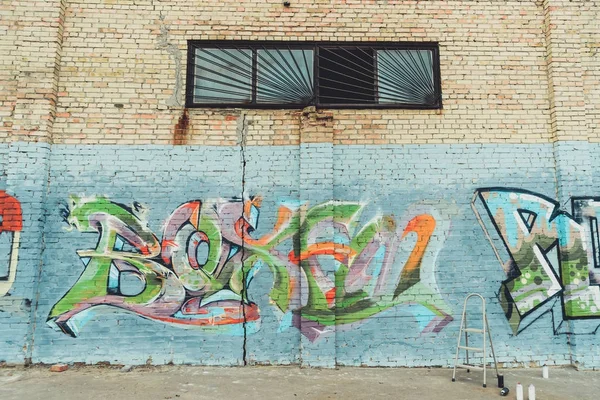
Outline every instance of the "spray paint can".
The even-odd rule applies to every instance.
[[[542,368],[542,374],[544,379],[548,379],[549,377],[549,373],[548,366],[544,364]]]
[[[535,386],[532,384],[530,384],[528,388],[528,400],[534,400],[536,399],[535,392]]]
[[[524,400],[523,387],[520,383],[517,383],[516,388],[516,400]]]

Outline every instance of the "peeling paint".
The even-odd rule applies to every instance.
[[[332,126],[333,120],[333,113],[330,111],[325,111],[317,110],[315,106],[310,106],[304,108],[300,114],[300,122],[303,128],[314,126],[320,126],[325,127]]]

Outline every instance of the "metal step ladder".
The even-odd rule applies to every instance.
[[[465,298],[456,352],[454,368],[453,371],[452,382],[455,382],[457,368],[466,368],[469,373],[471,369],[476,370],[483,370],[483,387],[485,388],[487,383],[486,378],[486,367],[487,363],[486,354],[486,335],[488,337],[494,361],[494,366],[498,380],[501,377],[498,371],[497,363],[493,346],[491,334],[486,313],[486,308],[485,299],[480,294],[472,293]],[[480,297],[482,304],[482,328],[468,328],[467,323],[467,308],[469,299],[473,297]],[[469,346],[469,333],[482,334],[483,344],[481,348]],[[482,352],[482,365],[473,365],[469,363],[469,351],[474,352]],[[460,348],[466,351],[466,364],[460,364],[458,362]],[[465,345],[460,344],[463,334],[465,338]]]

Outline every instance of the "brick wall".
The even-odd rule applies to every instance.
[[[289,8],[274,0],[189,2],[161,0],[61,0],[33,2],[2,0],[0,26],[0,189],[18,199],[24,211],[16,279],[0,303],[0,361],[65,362],[244,364],[365,365],[410,366],[452,364],[463,296],[476,290],[485,296],[499,359],[505,366],[579,363],[585,367],[598,367],[600,356],[593,345],[597,311],[575,312],[591,318],[563,320],[562,301],[568,301],[573,282],[561,281],[563,291],[538,301],[516,330],[506,307],[520,307],[499,294],[502,282],[510,280],[517,254],[497,254],[498,244],[510,237],[509,225],[498,225],[498,233],[470,204],[477,189],[490,187],[513,188],[557,200],[566,212],[572,196],[595,196],[597,138],[600,104],[597,1],[291,1]],[[443,110],[286,110],[184,109],[187,43],[188,39],[326,41],[439,41],[443,100]],[[179,240],[164,231],[182,204],[192,210],[197,199],[203,203],[196,213],[217,224],[221,251],[217,269],[209,274],[162,253]],[[578,252],[565,246],[562,260],[550,260],[554,271],[571,264]],[[585,221],[580,221],[574,236],[593,241]],[[563,226],[542,235],[562,237]],[[600,301],[592,283],[587,290]],[[145,291],[136,293],[140,278]]]
[[[181,114],[181,108],[172,105],[182,104],[187,40],[196,39],[333,40],[413,41],[418,40],[439,41],[443,79],[444,111],[416,111],[335,112],[336,140],[369,144],[396,143],[449,143],[458,141],[481,142],[539,143],[549,140],[548,85],[545,56],[544,15],[541,5],[531,1],[493,2],[293,2],[291,7],[284,8],[279,1],[257,2],[209,2],[193,7],[177,2],[160,1],[155,4],[150,1],[122,2],[69,1],[66,14],[59,98],[54,139],[56,143],[155,144],[172,144],[174,127]],[[233,110],[215,111],[193,110],[187,139],[190,144],[229,145],[236,128],[232,118],[240,113]],[[297,131],[299,123],[295,113],[261,111],[252,113],[258,119],[273,121],[273,128],[283,125],[284,132],[266,135],[262,144],[271,144],[275,137]],[[418,125],[419,135],[414,132]]]

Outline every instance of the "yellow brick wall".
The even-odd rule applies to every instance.
[[[599,140],[600,99],[598,40],[598,2],[548,0],[542,1],[405,1],[297,0],[287,9],[277,0],[258,1],[250,0],[189,2],[178,0],[64,0],[64,31],[58,58],[43,54],[47,70],[55,59],[59,61],[56,113],[52,134],[54,143],[149,144],[176,143],[177,125],[183,114],[187,39],[223,39],[381,41],[439,41],[444,110],[332,110],[333,142],[340,144],[433,143],[473,142],[482,143],[535,143],[555,140],[550,95],[570,85],[569,71],[560,76],[561,66],[554,64],[555,80],[550,79],[547,58],[560,57],[569,50],[570,32],[577,28],[577,71],[573,73],[574,86],[585,92],[586,128],[590,140]],[[249,144],[298,144],[302,128],[301,110],[190,109],[189,126],[183,133],[183,144],[230,145],[237,143],[237,121],[242,111],[249,122]],[[11,129],[11,98],[18,90],[12,76],[22,74],[14,64],[0,72],[0,111],[3,121],[0,140],[39,140]],[[549,18],[555,3],[570,3],[570,19]],[[0,46],[10,50],[13,39],[3,36]],[[3,1],[0,6],[11,15],[11,4],[25,2]],[[40,23],[51,28],[56,19],[51,14]],[[44,109],[41,116],[53,121],[55,111]],[[552,26],[574,20],[579,21],[576,27]],[[13,19],[26,23],[27,18],[17,14]],[[10,30],[4,18],[0,30]],[[40,50],[27,41],[25,48]],[[3,65],[13,63],[10,59],[3,59]],[[581,133],[569,138],[582,138]],[[38,40],[33,32],[30,40]]]
[[[51,134],[57,100],[58,67],[60,66],[60,47],[62,38],[63,13],[65,0],[0,0],[0,142],[17,141],[47,142]]]
[[[2,56],[0,59],[0,117],[3,121],[0,124],[0,141],[7,141],[12,131],[12,118],[14,107],[16,100],[15,96],[16,92],[16,57],[15,53],[16,37],[14,28],[15,24],[15,8],[11,0],[2,0],[0,3],[0,12],[3,18],[0,18],[0,49]]]
[[[586,114],[586,125],[590,142],[600,142],[600,1],[594,1],[583,4],[580,14],[581,28],[582,63],[583,77],[583,89],[585,98]]]

